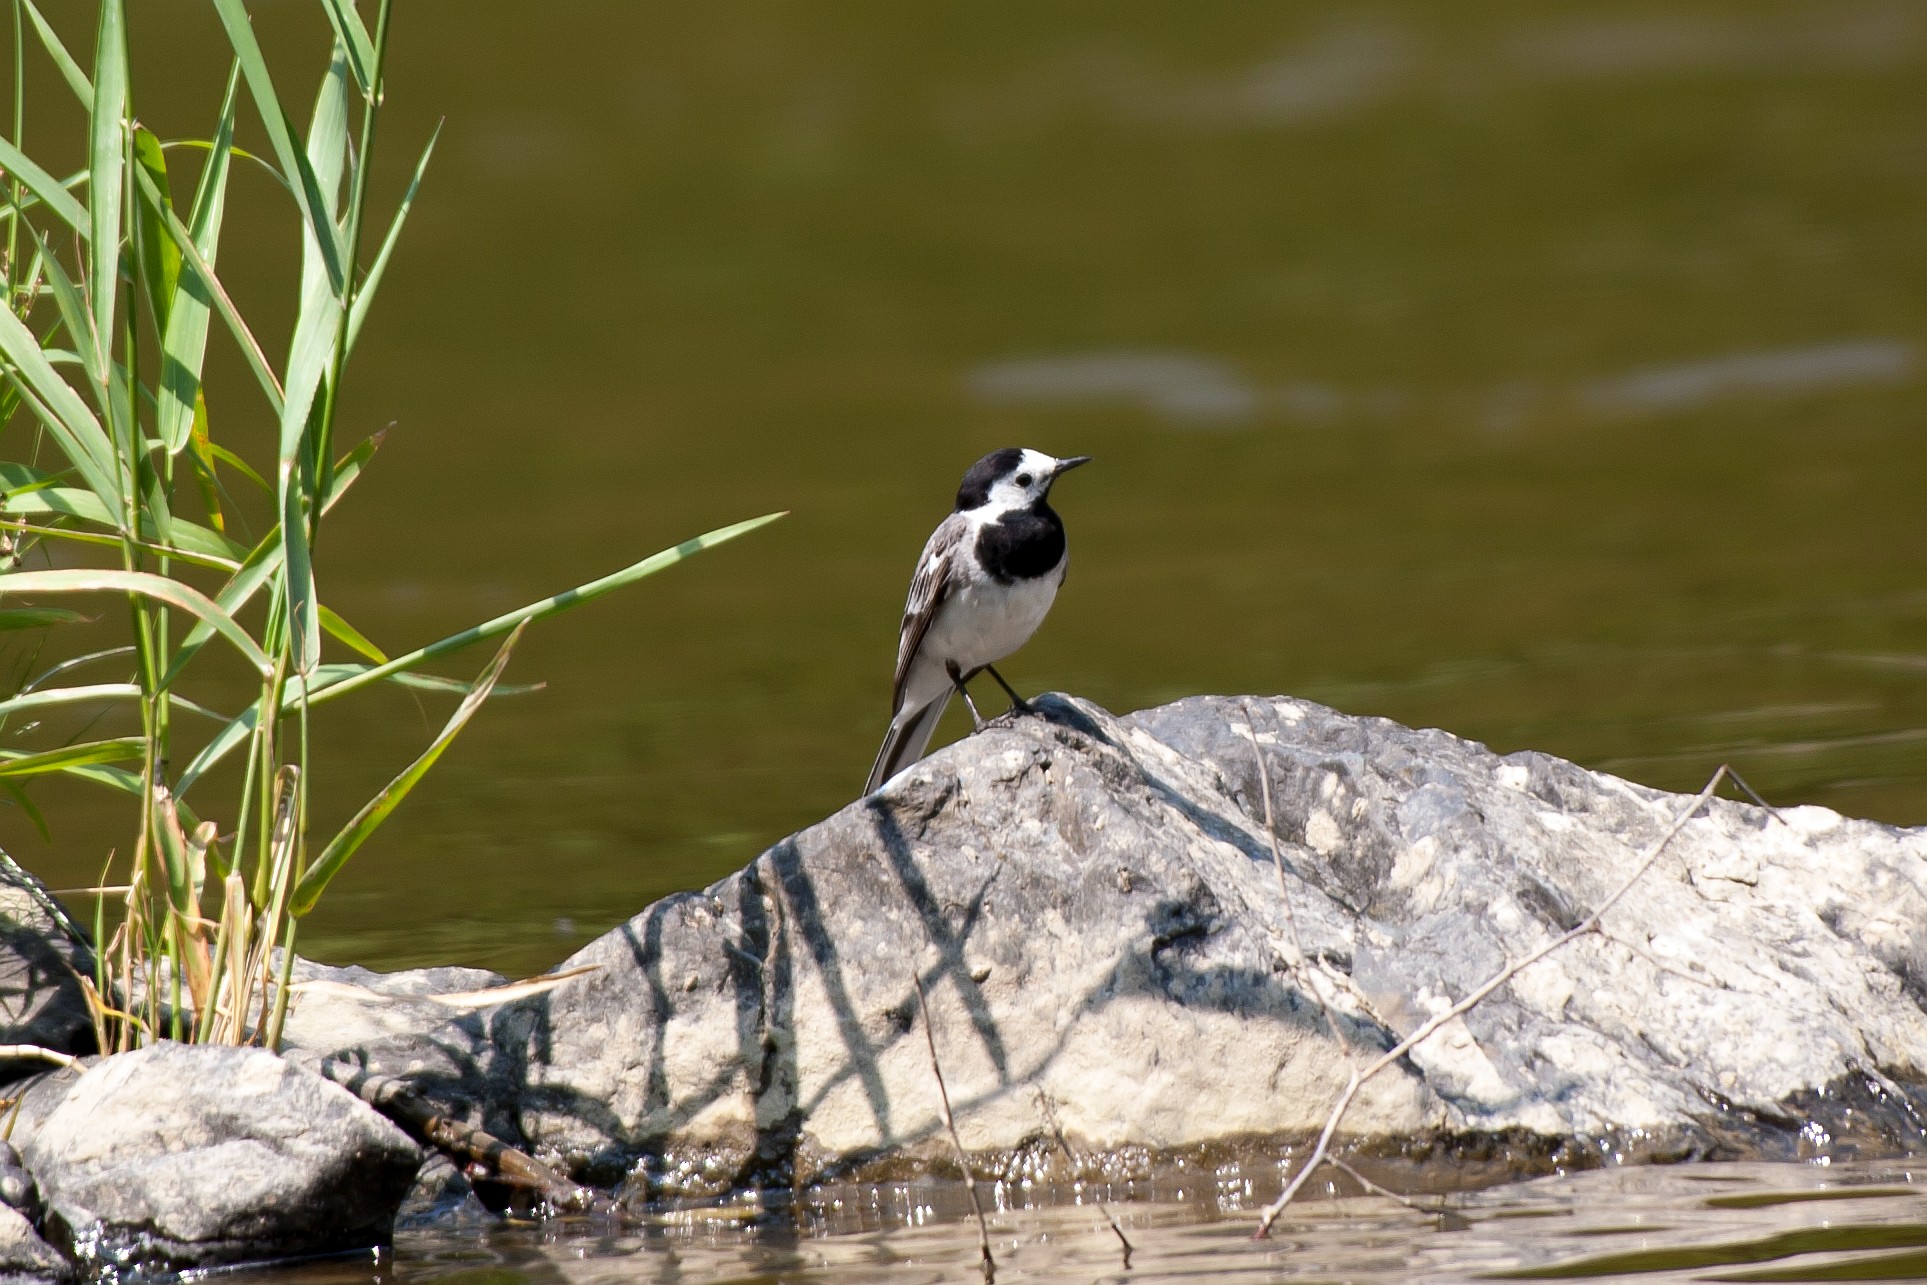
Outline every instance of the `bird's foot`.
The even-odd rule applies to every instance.
[[[1010,701],[1010,707],[1005,717],[1028,716],[1036,715],[1037,711],[1026,699],[1019,695],[994,667],[986,665],[983,669],[990,674],[1006,694]]]

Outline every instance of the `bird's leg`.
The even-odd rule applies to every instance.
[[[946,665],[946,671],[952,682],[955,689],[963,699],[973,719],[975,730],[981,731],[985,727],[986,723],[977,708],[967,688],[964,678],[955,662],[950,660]]]
[[[983,669],[990,674],[1011,700],[1013,712],[1029,715],[1036,713],[1035,709],[1010,686],[993,666],[987,665]]]

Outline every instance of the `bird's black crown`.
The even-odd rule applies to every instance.
[[[976,508],[988,502],[992,486],[1000,479],[1010,474],[1019,467],[1024,453],[1021,448],[1007,447],[986,454],[966,472],[956,496],[956,511],[963,511]]]

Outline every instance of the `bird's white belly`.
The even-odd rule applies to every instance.
[[[933,620],[921,649],[924,655],[954,659],[964,673],[1001,660],[1019,649],[1039,627],[1050,609],[1063,574],[1062,563],[1053,573],[1031,580],[1005,585],[987,580],[961,586]]]

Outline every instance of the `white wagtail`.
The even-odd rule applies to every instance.
[[[902,619],[893,696],[893,718],[867,782],[867,795],[922,756],[953,691],[961,695],[979,728],[984,722],[964,684],[980,672],[989,672],[1020,712],[1030,708],[992,666],[1021,647],[1042,623],[1066,574],[1067,558],[1064,526],[1047,501],[1052,484],[1065,472],[1089,461],[1089,456],[1058,458],[1033,450],[1006,447],[983,457],[965,473],[952,513],[933,531],[918,561]]]

